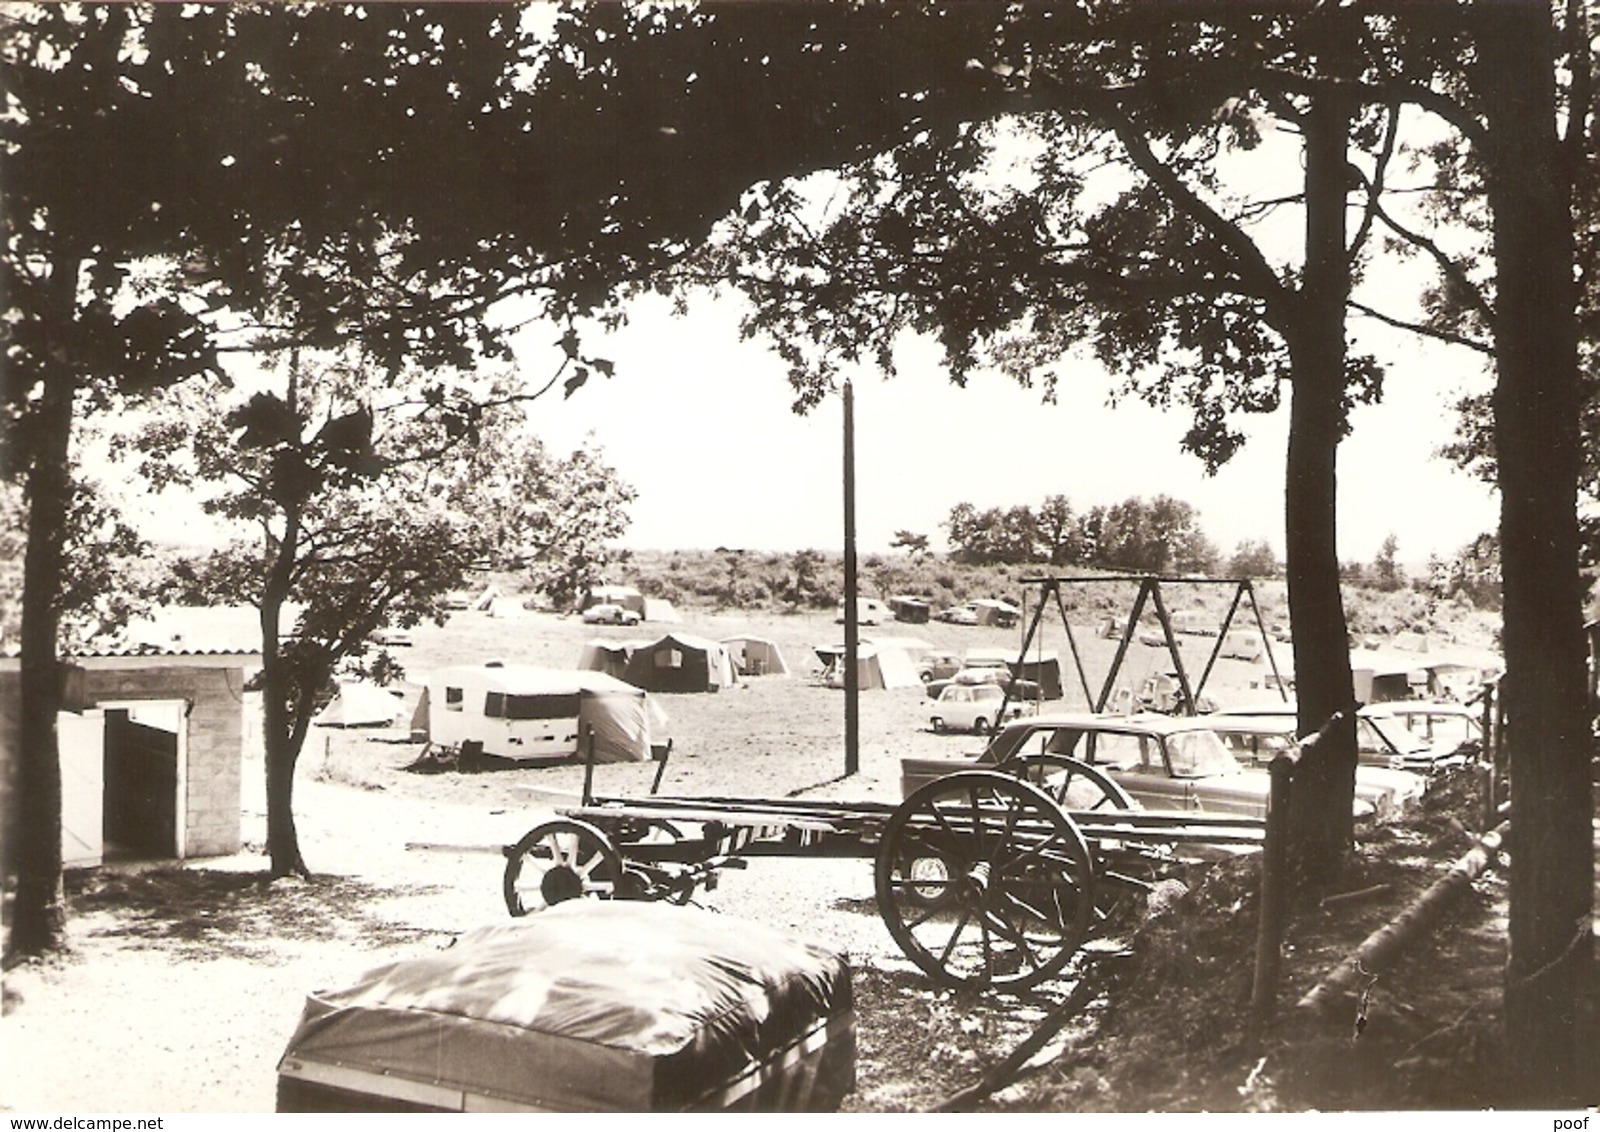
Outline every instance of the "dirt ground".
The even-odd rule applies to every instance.
[[[387,732],[315,730],[300,763],[296,814],[313,881],[265,881],[259,743],[246,743],[243,852],[232,858],[145,869],[129,865],[71,878],[73,954],[6,973],[0,1108],[15,1112],[271,1112],[276,1065],[308,991],[347,984],[369,967],[445,945],[464,929],[504,919],[500,851],[582,787],[577,766],[422,774],[403,725]],[[1287,937],[1277,1020],[1259,1044],[1243,1037],[1254,950],[1256,876],[1250,861],[1184,875],[1189,892],[1137,930],[1108,987],[1054,1037],[1020,1078],[980,1104],[987,1111],[1154,1111],[1487,1109],[1506,1106],[1497,1017],[1506,928],[1503,873],[1487,871],[1432,933],[1325,1018],[1311,1025],[1294,1002],[1468,849],[1483,826],[1474,795],[1460,789],[1439,796],[1408,824],[1365,833],[1346,879],[1359,900],[1296,911]],[[937,1106],[1022,1042],[1074,988],[1070,977],[1021,995],[964,995],[935,988],[900,955],[874,910],[871,861],[767,858],[729,875],[699,902],[729,915],[790,928],[845,948],[853,964],[859,1023],[858,1087],[845,1106],[852,1111],[922,1111]],[[898,801],[900,757],[976,752],[978,737],[932,734],[919,689],[863,692],[860,773],[843,778],[842,695],[814,679],[811,646],[838,642],[829,618],[696,614],[679,628],[711,637],[751,632],[777,640],[794,671],[709,695],[664,696],[675,746],[661,790],[670,794]],[[641,636],[638,630],[596,630],[570,618],[459,613],[445,629],[423,628],[398,655],[414,682],[433,666],[490,659],[568,667],[590,636]],[[1017,645],[1017,632],[937,625],[886,628],[943,647]],[[1220,661],[1211,686],[1220,698],[1259,696],[1262,667]],[[647,793],[651,766],[598,767],[596,791],[617,796]],[[1112,647],[1074,624],[1090,687],[1098,691]],[[1135,647],[1124,673],[1133,687],[1159,663],[1157,651]],[[1041,642],[1071,661],[1059,624]],[[83,1065],[119,1066],[119,1073],[84,1073]]]

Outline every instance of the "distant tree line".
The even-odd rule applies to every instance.
[[[1264,542],[1241,544],[1235,558],[1227,560],[1201,529],[1195,509],[1188,503],[1161,494],[1148,501],[1134,496],[1116,504],[1077,511],[1064,495],[1048,495],[1037,509],[1026,505],[980,510],[966,501],[955,505],[942,525],[947,531],[952,560],[973,565],[1045,563],[1053,567],[1094,567],[1132,572],[1214,574],[1224,567],[1244,566],[1253,577],[1278,574],[1278,561]]]

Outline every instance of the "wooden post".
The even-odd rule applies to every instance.
[[[1281,753],[1269,763],[1270,790],[1262,857],[1255,964],[1249,1025],[1251,1041],[1259,1040],[1273,1010],[1281,961],[1287,890],[1287,863],[1286,840],[1293,772],[1300,753],[1291,751]]]
[[[843,441],[845,642],[845,776],[854,775],[859,771],[859,630],[857,618],[857,563],[856,559],[853,394],[851,381],[843,381]]]

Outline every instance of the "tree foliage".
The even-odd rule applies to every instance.
[[[251,604],[261,612],[269,845],[275,873],[305,872],[292,815],[292,775],[313,717],[329,697],[333,676],[347,662],[362,663],[377,629],[445,620],[443,597],[479,571],[515,568],[531,573],[555,601],[565,602],[600,576],[606,541],[622,533],[632,493],[591,450],[556,459],[526,432],[526,423],[501,389],[481,388],[436,372],[399,371],[381,383],[351,355],[306,360],[297,350],[279,367],[278,383],[235,398],[222,383],[188,384],[164,400],[159,418],[134,439],[151,486],[210,490],[205,509],[251,529],[254,536],[216,557],[202,572],[210,584],[207,599]],[[282,614],[291,604],[300,611],[289,633],[278,635]]]
[[[1018,564],[1044,561],[1053,566],[1091,566],[1135,573],[1213,573],[1219,564],[1219,554],[1200,528],[1198,515],[1190,504],[1162,495],[1152,499],[1130,498],[1117,504],[1075,512],[1064,495],[1050,495],[1037,511],[1025,505],[979,510],[965,501],[953,507],[944,523],[955,560],[971,564]]]

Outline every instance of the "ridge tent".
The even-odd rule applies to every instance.
[[[732,662],[739,676],[788,675],[789,669],[777,644],[769,639],[751,636],[738,636],[724,639],[721,643],[727,647]]]
[[[909,657],[898,649],[879,650],[872,645],[862,644],[857,651],[857,687],[864,690],[885,688],[922,687],[922,682],[915,666]],[[824,680],[828,687],[843,688],[845,681],[845,646],[817,646],[814,651],[825,665]]]
[[[695,635],[670,633],[655,641],[638,647],[630,657],[624,678],[628,683],[648,691],[678,693],[710,692],[736,684],[738,679],[727,649],[719,642]]]
[[[979,625],[991,625],[1002,628],[1006,628],[1016,625],[1021,616],[1021,609],[1003,600],[987,599],[978,599],[967,603],[976,611]]]
[[[862,638],[858,643],[862,646],[870,646],[880,654],[895,652],[903,655],[907,665],[913,670],[917,670],[923,658],[933,651],[935,646],[930,642],[921,638],[896,636],[875,636]],[[901,668],[898,658],[892,658],[890,662],[897,671]]]
[[[312,721],[318,726],[346,728],[346,727],[390,726],[401,713],[401,702],[395,692],[377,685],[358,681],[339,683],[335,696]]]
[[[485,754],[516,760],[557,760],[581,757],[580,738],[586,728],[593,730],[596,763],[648,761],[653,747],[666,745],[667,714],[640,689],[601,672],[541,668],[527,665],[482,665],[445,667],[431,674],[412,726],[425,728],[429,743],[458,749],[466,741],[479,741]]]
[[[1020,663],[1014,659],[1007,662],[1014,676],[1020,679],[1035,682],[1040,686],[1040,698],[1047,700],[1062,699],[1064,694],[1059,657],[1053,649],[1028,654]]]
[[[473,602],[471,606],[472,611],[489,612],[501,595],[499,588],[493,584],[489,584]]]
[[[650,642],[633,638],[629,640],[596,638],[583,645],[577,665],[577,669],[602,672],[620,680],[624,679],[629,660],[636,649]]]
[[[645,598],[642,620],[653,622],[672,623],[681,623],[682,617],[669,600],[660,598]]]

